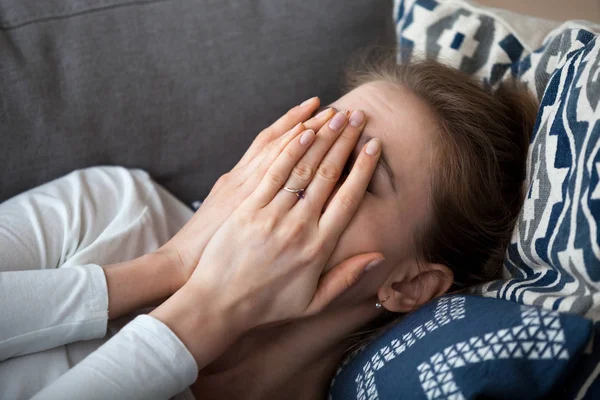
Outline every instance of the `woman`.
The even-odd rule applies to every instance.
[[[195,216],[139,172],[113,172],[126,177],[110,178],[107,171],[97,172],[98,177],[63,187],[62,191],[102,181],[89,209],[95,224],[102,209],[118,209],[118,205],[134,204],[145,210],[132,216],[115,212],[95,235],[88,229],[62,224],[72,230],[56,251],[58,265],[71,262],[103,264],[99,278],[80,281],[102,282],[104,272],[108,294],[108,315],[112,319],[143,306],[169,298],[146,317],[138,317],[106,344],[39,394],[42,399],[57,393],[76,393],[75,381],[85,386],[85,397],[110,397],[105,394],[134,393],[140,397],[168,398],[192,383],[192,394],[203,399],[244,398],[324,398],[331,376],[353,342],[351,338],[368,326],[386,323],[385,310],[404,314],[453,288],[495,277],[522,200],[521,190],[528,139],[535,117],[536,106],[524,92],[506,87],[492,94],[458,71],[430,62],[399,67],[389,59],[354,76],[354,87],[323,114],[304,123],[317,132],[309,150],[294,164],[285,164],[290,176],[274,178],[268,173],[286,153],[284,146],[300,145],[301,125],[279,136],[310,115],[317,106],[316,98],[293,110],[260,135],[237,166],[220,180]],[[29,353],[84,339],[80,327],[72,337],[28,348]],[[365,144],[372,136],[386,149],[368,157]],[[107,323],[99,314],[104,304],[96,304],[96,319],[88,316],[87,325]],[[146,369],[122,359],[122,353],[132,360],[157,361]],[[118,193],[124,186],[139,187],[138,196]],[[102,259],[89,260],[84,251],[99,243],[94,254]],[[154,335],[162,345],[148,348],[146,337]],[[306,189],[303,198],[281,188]],[[59,349],[5,360],[0,368],[15,360]],[[75,351],[68,347],[60,356],[69,359]],[[14,207],[13,222],[26,211]],[[64,362],[66,370],[85,356]],[[103,336],[102,326],[85,333]],[[129,388],[129,382],[145,382],[145,387]],[[122,375],[102,380],[113,369]],[[342,173],[342,167],[353,146],[355,150]],[[173,356],[159,362],[167,347]],[[332,108],[353,110],[350,117]],[[367,193],[360,199],[373,170]],[[44,376],[47,385],[57,378]],[[181,230],[169,239],[191,217]]]

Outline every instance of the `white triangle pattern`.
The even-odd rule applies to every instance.
[[[458,343],[448,347],[442,351],[431,356],[429,360],[420,364],[417,368],[422,387],[428,399],[446,399],[463,398],[461,391],[452,378],[452,370],[469,364],[498,359],[520,358],[549,360],[554,359],[569,359],[568,351],[564,346],[565,342],[564,333],[561,327],[559,313],[523,306],[521,309],[522,325],[508,329],[504,329],[471,338],[467,341]]]
[[[396,338],[373,355],[370,361],[363,366],[363,371],[355,379],[357,386],[357,400],[378,400],[378,396],[375,383],[375,371],[384,367],[386,363],[394,359],[429,333],[451,322],[465,317],[464,305],[465,297],[444,297],[437,300],[434,318],[416,327],[410,332],[405,334],[400,338]],[[464,365],[463,359],[455,357],[457,363],[441,365],[444,359],[442,355],[439,359],[440,368],[445,372]],[[427,396],[433,399],[438,398],[444,393],[437,383],[429,391],[424,389]],[[423,371],[419,370],[421,382],[425,380],[429,381],[433,379],[435,374],[431,370]],[[443,376],[453,384],[449,386],[445,386],[447,390],[454,385],[451,372]],[[460,352],[457,348],[455,356]]]
[[[523,358],[530,359],[569,359],[569,354],[565,346],[565,337],[560,322],[559,313],[532,307],[521,306],[522,325],[489,333],[449,346],[426,361],[418,365],[417,369],[424,393],[428,399],[465,399],[454,379],[452,370],[474,363],[497,359]],[[365,363],[363,370],[355,379],[357,386],[357,400],[379,400],[375,380],[375,371],[383,368],[385,364],[401,354],[415,343],[441,326],[465,317],[464,297],[446,297],[438,300],[434,314],[434,318],[415,328],[410,332],[403,335],[401,339],[396,338],[373,355],[370,361]]]

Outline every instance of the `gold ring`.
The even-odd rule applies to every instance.
[[[291,187],[287,186],[283,188],[283,190],[296,194],[296,196],[300,199],[304,198],[305,196],[305,189],[298,189]]]

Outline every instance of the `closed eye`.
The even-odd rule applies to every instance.
[[[349,157],[344,167],[342,174],[342,176],[344,179],[349,175],[352,168],[357,158],[356,151],[355,149]],[[373,181],[375,177],[375,175],[373,175],[371,179],[367,188],[367,192],[372,193],[374,192],[374,183]]]

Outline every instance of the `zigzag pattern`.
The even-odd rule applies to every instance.
[[[355,380],[357,387],[357,400],[375,400],[379,399],[375,381],[375,372],[384,367],[387,362],[391,361],[412,346],[419,340],[424,338],[428,332],[432,332],[442,326],[446,325],[455,320],[465,318],[464,297],[443,297],[438,299],[434,313],[434,318],[418,326],[411,331],[405,334],[400,338],[392,340],[388,345],[383,347],[370,358],[372,359],[363,366],[363,372],[357,375]]]
[[[429,400],[438,399],[458,400],[465,398],[454,378],[453,370],[471,364],[480,363],[502,359],[519,358],[525,358],[533,360],[569,359],[569,353],[565,346],[565,336],[557,313],[541,309],[522,306],[522,324],[508,329],[503,329],[480,336],[476,336],[448,347],[442,351],[431,356],[429,360],[420,364],[417,368],[424,393]]]

